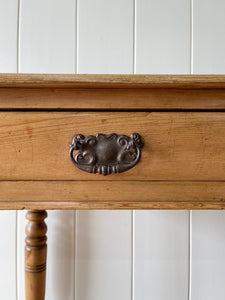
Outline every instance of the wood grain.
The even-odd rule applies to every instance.
[[[4,87],[43,88],[47,87],[54,88],[180,88],[184,89],[197,88],[225,88],[225,75],[131,75],[85,74],[0,74],[0,87]]]
[[[136,181],[138,182],[128,181],[117,182],[109,181],[102,182],[94,181],[6,181],[0,181],[0,209],[81,209],[175,209],[225,209],[225,182],[181,182],[177,181],[173,182],[155,181],[145,182],[147,181]]]
[[[15,110],[19,109],[28,110],[36,109],[45,110],[43,109],[52,110],[180,110],[188,110],[192,109],[199,110],[221,110],[225,109],[225,89],[220,88],[216,89],[193,89],[165,88],[162,89],[158,88],[114,88],[109,89],[105,88],[82,88],[78,89],[70,88],[17,88],[0,88],[0,109],[6,109]]]
[[[112,203],[106,202],[101,202],[97,203],[95,202],[91,203],[86,202],[82,203],[72,202],[54,202],[56,201],[48,202],[31,202],[33,201],[25,202],[17,202],[0,202],[0,209],[5,210],[25,210],[33,209],[38,210],[44,209],[49,210],[73,210],[77,209],[82,210],[95,210],[104,209],[111,210],[109,209],[118,210],[133,210],[131,209],[139,210],[143,210],[154,209],[159,210],[163,209],[168,210],[173,210],[177,209],[182,210],[224,210],[225,206],[219,202],[204,202],[202,201],[198,203],[188,202],[179,202],[175,203],[163,202],[147,202],[139,203],[141,202],[125,203],[123,201],[113,202]]]
[[[45,292],[46,270],[47,248],[46,240],[47,241],[46,233],[47,231],[47,226],[44,220],[47,216],[47,212],[42,210],[31,210],[27,212],[26,217],[28,221],[26,228],[25,251],[25,288],[26,300],[45,300]]]
[[[225,180],[225,113],[194,113],[190,112],[182,113],[147,113],[139,112],[121,113],[96,113],[36,112],[0,112],[0,156],[1,160],[0,171],[0,180],[110,180],[187,180],[215,180]],[[144,143],[141,161],[132,169],[124,173],[110,175],[106,177],[96,174],[90,174],[77,169],[71,162],[69,156],[69,146],[74,135],[80,133],[87,135],[101,133],[113,133],[129,135],[134,132],[138,132],[142,136]]]
[[[40,109],[86,110],[189,110],[193,109],[206,110],[225,110],[225,76],[221,75],[206,75],[202,76],[174,75],[65,75],[31,74],[0,74],[0,109]]]

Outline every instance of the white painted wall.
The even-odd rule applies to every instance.
[[[220,0],[54,0],[0,0],[0,72],[57,73],[167,73],[175,74],[225,73],[225,2]],[[225,212],[219,211],[50,211],[48,219],[48,263],[46,300],[115,300],[213,300],[225,300]],[[0,216],[0,299],[11,300],[24,300],[23,257],[25,218],[25,212],[1,211]]]

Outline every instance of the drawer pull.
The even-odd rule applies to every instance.
[[[129,137],[125,135],[118,135],[114,133],[108,135],[102,134],[97,134],[96,136],[90,135],[86,137],[81,134],[78,134],[73,137],[72,143],[70,146],[70,157],[75,166],[84,171],[91,173],[97,173],[105,175],[108,175],[112,173],[121,173],[130,169],[137,164],[141,157],[141,148],[143,147],[143,143],[141,137],[138,133],[134,133]],[[77,153],[73,154],[76,149]]]

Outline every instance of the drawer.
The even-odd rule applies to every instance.
[[[0,180],[41,180],[55,180],[66,181],[70,180],[107,181],[150,181],[188,181],[192,180],[205,181],[220,181],[225,180],[225,113],[221,112],[91,112],[28,112],[0,112],[0,156],[1,160],[0,169]],[[75,167],[72,163],[69,156],[69,146],[74,135],[80,133],[86,136],[101,133],[108,134],[113,133],[129,135],[134,132],[140,133],[144,143],[141,160],[135,167],[123,173],[104,176],[97,174],[90,174]]]

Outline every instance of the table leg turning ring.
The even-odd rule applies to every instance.
[[[46,233],[47,231],[47,226],[44,220],[47,216],[47,212],[43,210],[29,210],[26,215],[28,222],[26,228],[25,251],[25,280],[26,300],[44,300],[45,296],[46,267],[47,247],[46,241],[47,241]]]

